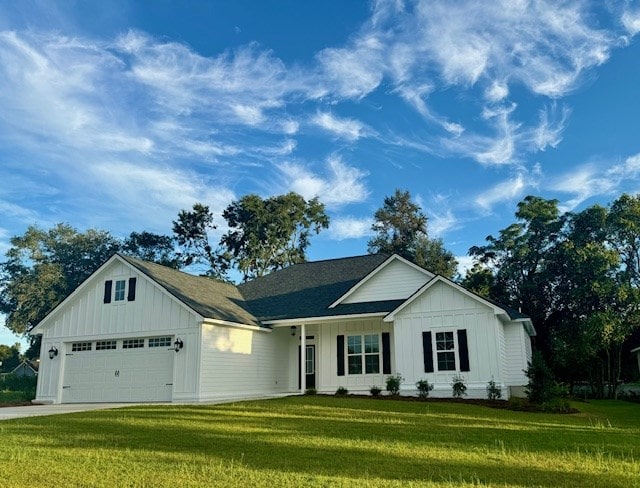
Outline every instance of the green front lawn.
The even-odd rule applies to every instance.
[[[577,405],[582,413],[567,415],[518,412],[457,403],[404,401],[310,396],[212,406],[147,406],[0,422],[0,483],[6,487],[35,486],[166,486],[170,487],[201,486],[526,486],[626,487],[640,486],[640,405],[625,402],[601,401]]]

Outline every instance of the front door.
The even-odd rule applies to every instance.
[[[306,388],[316,388],[315,360],[315,345],[306,345],[305,363],[306,381]]]
[[[316,382],[315,345],[306,345],[305,348],[304,364],[306,388],[316,388]],[[298,367],[298,387],[300,390],[301,386],[300,369]],[[300,347],[298,347],[298,358],[300,363]]]

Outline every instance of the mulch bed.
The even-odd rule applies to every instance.
[[[544,410],[542,406],[529,403],[525,400],[515,403],[503,400],[475,399],[453,398],[432,398],[422,399],[418,397],[410,396],[399,396],[381,395],[377,396],[348,394],[349,397],[368,398],[375,400],[396,400],[417,402],[430,403],[456,403],[469,404],[504,410],[546,413],[566,413],[568,414],[579,413],[579,409],[571,408],[566,411],[554,411]]]

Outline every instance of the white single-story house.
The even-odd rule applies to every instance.
[[[115,254],[30,331],[42,336],[36,403],[99,402],[192,402],[302,392],[314,387],[319,393],[333,393],[341,386],[353,393],[367,393],[374,384],[384,389],[388,375],[402,375],[401,394],[416,395],[416,382],[424,378],[435,386],[432,397],[451,397],[453,376],[463,376],[469,397],[486,398],[487,383],[493,379],[505,397],[522,393],[534,328],[528,317],[472,293],[452,281],[432,273],[396,255],[369,255],[297,264],[237,286]]]

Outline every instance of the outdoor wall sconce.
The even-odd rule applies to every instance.
[[[182,340],[179,337],[175,339],[174,346],[174,350],[176,353],[180,351],[183,348],[184,344]]]
[[[48,354],[50,359],[53,360],[54,357],[58,355],[58,349],[54,346],[53,346],[49,349]]]
[[[290,331],[291,329],[291,336],[295,336],[296,334],[296,326],[291,326]]]

